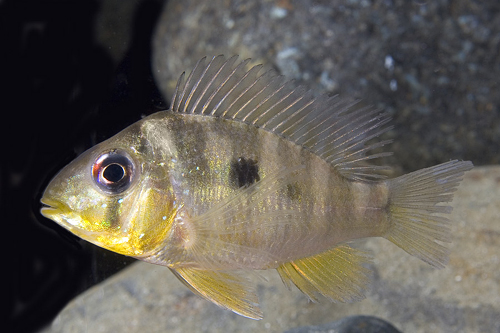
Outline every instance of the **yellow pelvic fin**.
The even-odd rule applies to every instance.
[[[361,300],[365,297],[364,292],[367,288],[369,283],[369,269],[363,266],[371,261],[371,257],[366,253],[362,251],[354,249],[346,245],[342,245],[323,253],[317,255],[286,263],[279,266],[277,270],[286,286],[290,289],[292,283],[313,301],[318,303],[319,299],[318,296],[322,295],[334,302],[349,302]]]
[[[240,315],[253,319],[260,320],[263,316],[262,312],[259,307],[257,295],[249,280],[238,275],[239,274],[219,271],[204,270],[193,268],[178,268],[176,269],[171,269],[175,276],[179,279],[196,294],[218,305],[223,308],[230,310]]]

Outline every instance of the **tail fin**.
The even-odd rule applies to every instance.
[[[391,227],[385,237],[412,255],[437,268],[443,268],[448,260],[449,250],[439,242],[451,242],[449,223],[449,219],[441,215],[435,215],[449,213],[453,210],[451,206],[440,204],[452,201],[454,192],[462,179],[465,172],[473,168],[473,164],[469,161],[454,161],[449,162],[420,170],[388,181],[390,194],[389,201],[389,217],[391,221]]]

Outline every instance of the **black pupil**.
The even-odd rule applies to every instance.
[[[124,169],[121,165],[114,163],[109,165],[104,169],[104,170],[102,174],[104,178],[110,182],[115,183],[119,181],[123,178],[125,174],[125,170]]]

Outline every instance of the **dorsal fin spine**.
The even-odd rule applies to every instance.
[[[219,67],[217,71],[210,79],[201,93],[198,97],[195,102],[191,108],[192,112],[190,113],[196,113],[195,111],[197,108],[200,102],[205,95],[207,91],[212,85],[224,67],[224,63],[223,65]],[[218,56],[213,58],[207,66],[201,77],[198,81],[196,85],[196,89],[197,88],[202,80],[202,79],[206,74],[210,67],[217,66],[217,64],[224,60],[224,57],[220,56]]]
[[[280,78],[279,76],[272,76],[273,72],[272,71],[268,71],[261,75],[255,82],[256,84],[263,80],[268,76],[270,76],[270,81],[265,85],[250,98],[248,98],[248,100],[240,109],[235,112],[232,116],[233,119],[237,118],[239,113],[243,111],[246,107],[250,108],[251,103],[256,101],[258,96],[261,94],[270,86],[277,80],[281,79]],[[250,114],[254,110],[262,103],[258,103],[248,114]],[[247,119],[242,119],[243,122]]]
[[[354,135],[343,141],[337,146],[330,149],[330,151],[337,149],[349,143],[354,142],[347,147],[342,150],[344,152],[351,150],[357,146],[361,145],[370,140],[380,135],[380,132],[373,133],[367,136],[364,136],[366,134],[372,130],[377,128],[385,124],[389,120],[387,119],[380,121],[362,132],[360,132],[356,135]],[[350,156],[358,155],[364,151],[364,147],[359,149],[353,152]],[[355,140],[362,135],[363,137],[361,140],[357,141]],[[366,124],[370,123],[374,119],[369,120]],[[359,129],[362,128],[362,125],[355,129]],[[347,157],[343,154],[343,158]],[[372,145],[368,147],[373,148]],[[364,157],[367,158],[367,156]]]
[[[300,96],[296,98],[293,102],[289,103],[290,104],[286,106],[280,111],[279,111],[272,117],[263,124],[262,127],[265,127],[270,126],[273,121],[275,121],[288,110],[292,107],[294,106],[302,100],[304,99],[304,95],[300,95]],[[278,125],[282,123],[284,121],[286,121],[286,119],[285,119],[278,123]]]
[[[337,134],[350,125],[349,120],[359,115],[365,109],[360,109],[352,112],[353,116],[350,113],[348,119],[344,119],[341,117],[337,117],[333,123],[320,132],[321,134],[325,132],[330,130],[338,125],[344,123],[339,127],[338,127],[327,135],[316,142],[311,148],[313,148],[320,143],[322,143],[327,140],[331,139],[333,136],[332,142],[341,140],[345,136],[349,134],[347,133],[340,135]],[[308,145],[309,140],[308,140],[303,143]],[[320,147],[317,151],[321,151]],[[326,147],[323,144],[322,148]],[[362,126],[361,124],[358,128]]]
[[[272,103],[271,105],[267,106],[267,109],[259,114],[257,114],[253,121],[251,123],[255,125],[263,127],[262,120],[263,119],[274,109],[286,99],[293,91],[290,92],[285,96],[278,98],[278,100],[273,103],[270,100],[271,98],[281,94],[285,87],[289,85],[289,82],[284,82],[274,93],[266,98],[264,102],[262,105],[270,103]],[[256,109],[252,110],[252,114],[254,114],[256,110],[254,110]]]
[[[292,121],[293,116],[287,121],[289,122],[288,127],[287,127],[281,130],[282,135],[287,135],[292,138],[297,129],[293,132],[291,133],[287,133],[287,131],[291,129],[295,126],[297,125],[299,130],[307,125],[305,124],[301,126],[300,125],[302,121],[304,121],[308,114],[309,114],[308,109],[313,105],[315,101],[312,97],[307,103],[296,112],[294,116],[297,116],[298,119]],[[273,131],[277,131],[279,127],[280,126],[276,126],[273,130]],[[301,113],[305,113],[302,116]],[[286,119],[285,122],[283,123],[286,123]]]
[[[253,78],[253,82],[249,83],[247,88],[246,88],[241,92],[239,94],[229,106],[228,106],[226,111],[221,116],[227,116],[237,102],[246,94],[259,82],[259,78]],[[255,77],[262,66],[258,65],[250,69],[245,75],[238,83],[238,85],[242,85],[245,79],[249,78],[254,75]],[[229,115],[230,119],[234,119],[240,111],[246,107],[252,100],[250,97],[243,105],[232,114]]]
[[[261,107],[285,87],[286,83],[282,83],[278,88],[274,89],[274,91],[270,94],[265,97],[251,110],[247,113],[247,115],[242,118],[242,121],[256,125],[255,124],[255,119],[251,121],[248,120],[254,113],[259,107]],[[261,115],[266,113],[269,111],[269,107],[261,113]],[[272,85],[268,84],[265,88],[266,89]],[[281,80],[281,77],[276,78]],[[258,119],[259,115],[257,115]]]
[[[173,98],[172,103],[172,110],[178,110],[179,104],[180,106],[179,91],[180,85],[181,85],[183,81],[185,76],[185,72],[183,72],[179,78],[177,82]]]
[[[299,119],[297,122],[299,125],[304,119],[304,123],[300,126],[293,132],[289,134],[289,135],[302,144],[309,139],[308,138],[307,135],[316,130],[317,127],[329,120],[332,120],[330,115],[328,114],[329,108],[323,106],[323,109],[318,108],[318,116],[314,119],[308,120],[310,121],[305,122],[305,118],[309,115],[312,110],[306,113],[303,118]],[[312,98],[311,108],[316,100]],[[328,128],[329,128],[338,121],[334,121]],[[315,124],[311,127],[310,125],[314,120]],[[322,119],[323,115],[326,118]],[[299,132],[304,131],[301,133]]]
[[[205,62],[206,57],[204,57],[198,61],[188,77],[184,86],[184,88],[180,97],[180,102],[185,105],[183,105],[183,110],[181,111],[179,110],[178,112],[186,113],[186,110],[189,103],[186,99],[184,102],[184,97],[190,86],[191,82],[191,81],[199,66]]]
[[[319,126],[324,122],[329,120],[331,121],[330,125],[326,127],[318,133],[318,136],[322,135],[322,134],[331,130],[337,126],[342,121],[342,117],[335,117],[335,119],[331,119],[331,118],[328,114],[328,109],[322,110],[322,115],[326,114],[326,118],[321,120],[318,125],[315,126],[314,129]],[[337,128],[322,138],[316,141],[311,147],[312,148],[334,136],[339,132],[343,130],[349,124],[345,124],[345,125]],[[310,144],[308,143],[315,138],[313,135],[303,142],[304,145]],[[355,103],[350,103],[347,107],[351,106]],[[352,113],[357,112],[356,110]]]
[[[252,123],[254,124],[258,124],[258,122],[266,116],[269,112],[275,108],[280,104],[287,100],[295,91],[295,89],[294,89],[284,96],[282,97],[276,102],[272,105],[265,111],[258,115]],[[265,123],[261,124],[260,125],[260,126],[264,127],[264,125],[267,121]],[[286,84],[282,86],[284,87],[290,83],[286,83]],[[286,107],[287,108],[291,107],[290,106]]]
[[[271,131],[274,132],[278,132],[278,130],[281,126],[288,125],[284,129],[280,130],[282,136],[287,135],[288,135],[286,132],[295,125],[302,120],[307,116],[307,112],[304,112],[304,115],[300,117],[297,121],[290,121],[293,116],[287,119],[286,118],[280,123],[275,126]],[[297,111],[295,115],[299,118],[300,114],[314,103],[314,99],[308,101]]]
[[[318,149],[318,153],[322,156],[329,156],[330,153],[341,148],[343,149],[339,152],[344,152],[354,148],[359,145],[361,145],[365,142],[379,135],[378,132],[367,137],[364,135],[371,130],[378,127],[376,125],[364,130],[362,130],[363,127],[376,119],[377,118],[369,118],[369,120],[361,123],[351,131],[356,134],[348,136],[349,132],[347,132],[334,138],[331,142],[339,141],[340,143],[334,145],[325,151],[321,153],[321,148],[327,147],[324,145]],[[332,136],[332,135],[351,124],[347,123],[335,132],[328,135],[328,137]],[[355,141],[358,137],[363,137],[363,139]],[[341,147],[348,145],[346,149]],[[350,143],[354,141],[354,144],[350,144]],[[365,118],[364,116],[361,118]],[[359,151],[356,152],[359,153]]]
[[[210,68],[210,67],[213,63],[214,57],[210,62],[203,70],[201,74],[199,79],[195,82],[186,100],[184,108],[184,113],[194,113],[195,110],[197,105],[197,101],[194,102],[196,103],[192,106],[189,105],[194,95],[197,91],[200,84],[205,76],[205,75]],[[207,84],[204,91],[205,91],[209,88],[210,84],[211,83]],[[199,97],[200,99],[203,95],[203,92]],[[190,112],[187,111],[190,110]]]
[[[207,109],[209,105],[210,105],[214,98],[225,85],[227,82],[231,77],[231,75],[228,75],[221,84],[217,87],[204,104],[202,108],[200,113],[202,114],[206,114]],[[231,68],[236,60],[237,60],[238,56],[234,55],[236,56],[233,56],[227,61],[222,65],[221,69],[217,74],[218,77],[224,69],[228,68],[231,69]],[[216,110],[212,110],[213,111],[209,114],[212,114]],[[218,56],[222,58],[224,57],[222,56]],[[215,81],[215,76],[214,79]]]
[[[230,94],[234,91],[238,84],[242,79],[239,79],[229,90],[220,100],[216,105],[214,108],[210,113],[210,115],[215,115],[219,108]],[[242,68],[244,68],[250,59],[246,59],[235,67],[235,68],[231,73],[228,78],[229,79],[224,82],[225,87],[230,80],[230,79],[234,77],[237,72]]]

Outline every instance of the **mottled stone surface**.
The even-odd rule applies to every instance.
[[[342,98],[361,99],[363,103],[387,110],[394,118],[395,130],[386,135],[396,141],[390,148],[396,154],[387,162],[405,171],[414,170],[454,158],[471,159],[476,164],[498,164],[500,160],[499,148],[500,136],[500,100],[499,87],[500,67],[500,3],[496,0],[478,2],[465,0],[410,1],[404,0],[306,0],[302,1],[280,0],[230,1],[170,0],[166,5],[159,22],[154,40],[154,60],[153,71],[166,100],[171,98],[177,78],[182,71],[190,71],[197,60],[204,56],[239,54],[243,58],[251,57],[254,63],[261,63],[312,89],[316,93],[340,94]]]
[[[374,278],[372,289],[365,300],[353,304],[311,303],[297,290],[287,291],[275,271],[263,272],[268,281],[257,279],[259,295],[265,318],[260,321],[250,320],[224,310],[194,295],[165,268],[143,263],[135,264],[73,300],[60,314],[46,333],[73,332],[227,332],[277,332],[308,325],[320,325],[354,315],[372,315],[387,321],[403,332],[498,332],[500,328],[500,255],[498,249],[500,245],[500,167],[485,168],[477,168],[467,174],[455,197],[452,230],[454,241],[451,245],[450,263],[444,270],[437,270],[408,255],[386,240],[374,239],[359,242],[359,246],[371,250],[375,257],[373,266]]]

